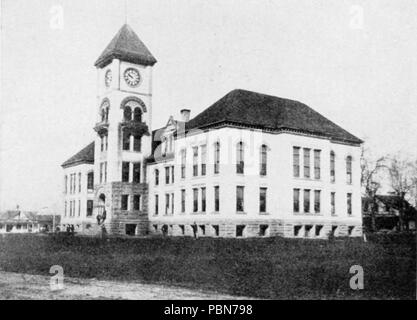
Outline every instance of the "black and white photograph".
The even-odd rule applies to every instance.
[[[1,0],[0,57],[0,300],[123,300],[160,301],[154,316],[178,316],[182,319],[231,315],[252,318],[260,315],[259,301],[284,300],[416,300],[417,136],[417,0],[346,0]]]

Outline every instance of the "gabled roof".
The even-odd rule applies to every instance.
[[[115,58],[120,60],[138,64],[153,66],[157,61],[148,49],[129,25],[125,24],[119,31],[97,60],[94,66],[102,68],[109,64]]]
[[[86,163],[89,164],[93,164],[94,162],[94,155],[95,143],[93,142],[76,154],[63,163],[62,166],[64,168]]]
[[[279,131],[286,130],[321,136],[335,141],[354,144],[361,144],[363,141],[348,132],[323,116],[306,105],[300,102],[244,90],[238,89],[232,91],[197,116],[189,121],[186,125],[186,132],[195,129],[201,129],[223,125],[235,125],[262,129],[274,131]]]
[[[0,221],[15,221],[32,220],[36,220],[37,216],[38,215],[34,212],[28,211],[12,210],[8,210],[10,211],[0,212]]]

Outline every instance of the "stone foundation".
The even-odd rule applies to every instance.
[[[206,221],[196,222],[198,231],[197,233],[198,237],[246,238],[257,237],[267,237],[280,236],[290,238],[328,239],[333,234],[334,237],[358,237],[362,236],[362,225],[355,223],[340,223],[319,222],[309,223],[285,222],[282,220],[231,221],[214,221],[210,222]],[[167,236],[179,236],[194,237],[193,222],[187,221],[164,222],[159,220],[154,220],[149,222],[149,235],[163,235],[163,225],[167,226]]]

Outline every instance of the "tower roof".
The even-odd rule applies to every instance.
[[[119,31],[97,60],[94,65],[101,68],[106,66],[114,59],[120,59],[120,60],[138,64],[153,66],[157,61],[150,51],[148,49],[129,25],[125,24]]]

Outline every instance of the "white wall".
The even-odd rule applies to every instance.
[[[67,184],[67,193],[63,192],[63,210],[61,216],[61,224],[69,224],[80,225],[84,222],[95,222],[95,216],[87,217],[87,200],[94,200],[94,190],[87,190],[87,173],[94,171],[94,165],[90,164],[79,164],[81,165],[69,167],[64,169],[64,176],[66,175],[68,177]],[[74,194],[70,194],[70,174],[76,174],[76,186]],[[70,212],[69,209],[70,207],[69,202],[75,200],[75,216],[71,217],[69,216]],[[81,173],[81,192],[79,192],[78,179],[78,174]],[[67,213],[65,216],[65,200],[67,203]],[[81,205],[80,210],[80,216],[78,210],[79,200]],[[98,178],[94,175],[94,182]]]
[[[159,215],[157,220],[174,222],[179,219],[187,219],[191,221],[202,217],[238,220],[242,219],[283,218],[287,220],[302,221],[318,220],[323,221],[349,221],[361,224],[360,173],[360,148],[348,145],[332,143],[329,140],[285,133],[277,134],[266,133],[244,129],[223,128],[188,136],[176,142],[175,159],[167,162],[150,165],[148,169],[149,193],[150,200],[149,207],[150,220],[154,220],[155,194],[159,194]],[[319,215],[293,214],[293,188],[311,189],[310,203],[312,212],[314,212],[314,190],[321,190],[321,211]],[[312,179],[293,178],[293,146],[298,146],[302,148],[311,148],[310,165]],[[207,144],[207,173],[205,177],[192,177],[193,166],[192,147]],[[207,209],[205,215],[192,213],[193,205],[193,199],[192,188],[207,187],[206,203]],[[245,145],[245,175],[236,175],[236,145],[239,141],[243,141]],[[260,147],[265,143],[269,148],[268,156],[267,177],[261,177],[259,173],[260,159]],[[245,186],[245,214],[236,213],[236,185]],[[175,193],[175,211],[174,216],[164,216],[165,210],[165,193]],[[259,213],[259,187],[268,187],[267,202],[267,215]],[[314,149],[321,149],[321,180],[314,180]],[[349,155],[353,156],[353,182],[351,186],[346,183],[345,157]],[[220,175],[214,175],[214,144],[218,140],[221,146],[220,157]],[[175,164],[175,185],[165,186],[165,166],[171,166]],[[187,151],[186,179],[180,179],[180,152],[185,146]],[[336,154],[336,183],[330,183],[330,153],[332,149]],[[216,185],[220,186],[220,213],[214,215],[214,189]],[[330,192],[336,192],[336,217],[331,217]],[[181,189],[186,189],[186,215],[180,214],[181,204]],[[346,194],[349,192],[353,194],[352,205],[353,215],[348,218]],[[160,172],[160,186],[154,186],[154,171],[157,167]],[[300,160],[301,177],[303,173],[303,155],[301,151]],[[301,213],[303,208],[303,199],[301,190],[300,208]]]

